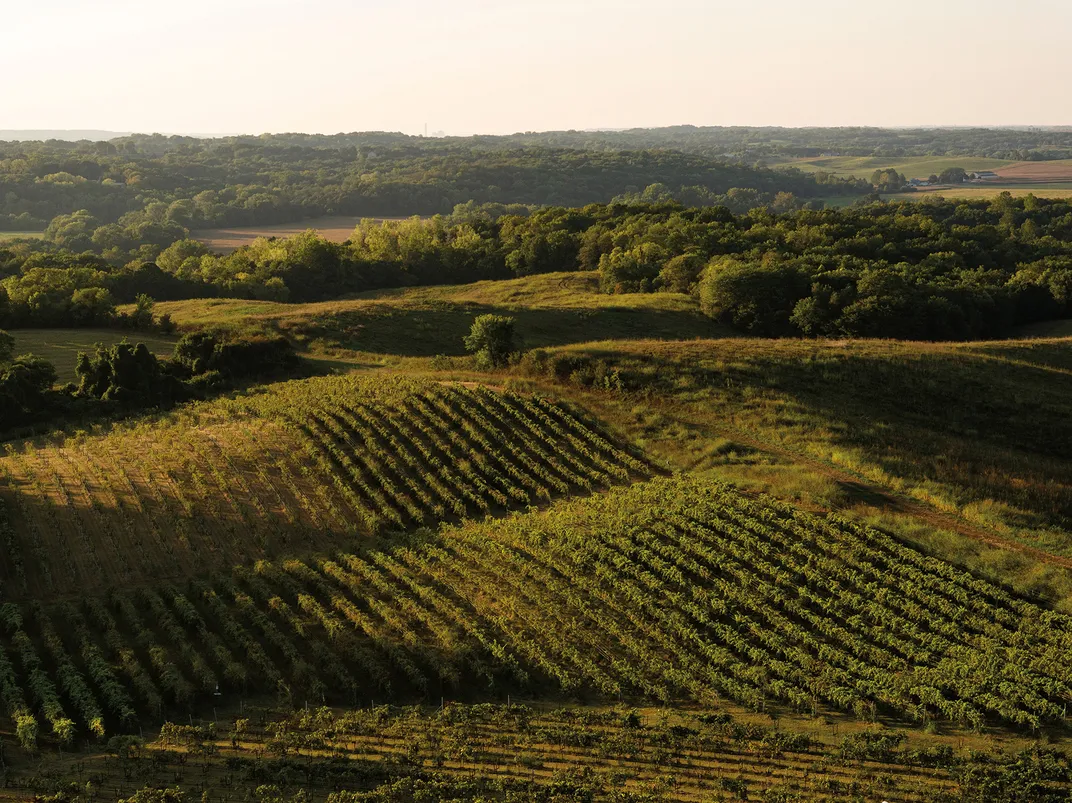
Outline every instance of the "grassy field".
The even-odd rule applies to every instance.
[[[1008,192],[1014,197],[1023,197],[1030,194],[1040,198],[1072,198],[1072,182],[1062,182],[1031,184],[994,181],[983,184],[973,184],[958,186],[925,187],[910,193],[896,193],[883,196],[888,200],[902,200],[917,201],[932,197],[975,200],[992,198],[1003,192]]]
[[[0,231],[0,242],[6,239],[27,238],[40,238],[44,233],[40,231],[22,231],[18,232],[4,231]]]
[[[132,343],[143,342],[158,356],[170,356],[177,338],[162,336],[158,334],[107,329],[33,329],[8,331],[15,340],[15,354],[32,353],[44,358],[56,367],[60,384],[74,380],[78,353],[83,352],[93,352],[97,343],[109,346],[127,340]]]
[[[356,225],[364,218],[360,216],[334,216],[311,219],[295,223],[245,227],[198,230],[191,232],[191,237],[202,242],[213,252],[228,253],[261,237],[289,237],[311,229],[317,231],[321,236],[336,242],[344,242],[351,236]],[[402,220],[407,218],[399,217],[373,218],[379,220]]]
[[[889,200],[920,200],[932,196],[973,199],[989,198],[1006,191],[1017,197],[1031,194],[1045,198],[1059,198],[1072,197],[1072,159],[1047,162],[1014,162],[1005,160],[969,157],[923,157],[903,159],[878,157],[821,157],[813,159],[796,160],[775,165],[798,168],[809,172],[824,171],[841,175],[868,179],[875,170],[892,168],[910,178],[926,179],[931,175],[937,175],[949,168],[960,167],[970,172],[988,170],[995,172],[1002,178],[982,184],[929,187],[921,188],[915,192],[886,195]],[[841,206],[856,202],[858,198],[834,199],[826,200],[829,206]]]
[[[694,297],[672,293],[617,295],[600,293],[597,273],[572,272],[549,274],[508,281],[487,281],[468,285],[390,290],[363,294],[348,300],[303,304],[289,304],[228,299],[157,303],[158,313],[168,312],[180,327],[201,326],[237,327],[258,325],[280,330],[320,354],[345,358],[365,354],[408,356],[463,355],[462,341],[475,317],[486,312],[516,316],[518,334],[526,348],[568,344],[593,339],[635,338],[639,335],[676,339],[729,335],[729,331],[703,315]]]

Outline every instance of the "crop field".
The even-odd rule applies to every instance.
[[[367,699],[423,700],[470,695],[541,694],[717,706],[726,700],[752,709],[804,713],[843,711],[863,721],[888,720],[980,728],[984,723],[1044,727],[1065,722],[1072,672],[1065,657],[1072,644],[1072,621],[866,528],[688,478],[666,478],[486,523],[464,523],[409,539],[368,543],[364,548],[247,564],[203,579],[138,587],[120,583],[107,594],[0,607],[0,698],[23,745],[123,733],[140,715],[157,718],[209,703],[215,695],[275,694],[286,705],[333,703],[357,706]]]
[[[1022,162],[1001,167],[995,171],[1003,180],[1010,181],[1040,183],[1057,182],[1072,182],[1072,160],[1056,160],[1058,161],[1034,162]]]
[[[341,374],[221,390],[217,398],[6,442],[0,470],[0,798],[76,803],[137,797],[137,803],[183,803],[137,790],[171,787],[211,803],[550,801],[982,801],[977,792],[1037,782],[1056,801],[1072,796],[1068,705],[1072,700],[1072,360],[1067,333],[1055,322],[1008,341],[948,342],[746,338],[705,317],[695,297],[671,293],[604,295],[595,273],[559,273],[468,285],[400,288],[311,304],[209,299],[158,303],[187,332],[209,327],[280,332]],[[461,354],[473,318],[488,311],[515,317],[522,348],[542,351],[490,370]],[[57,360],[124,333],[17,331],[22,348]]]
[[[937,175],[949,168],[961,167],[969,172],[987,170],[995,171],[1001,179],[978,184],[924,187],[910,193],[897,193],[886,196],[889,200],[919,200],[933,195],[948,198],[978,199],[991,197],[1006,191],[1017,197],[1033,194],[1045,198],[1063,198],[1072,196],[1072,160],[1064,160],[1041,162],[1014,162],[1005,160],[970,157],[921,157],[904,159],[876,157],[820,157],[820,158],[792,161],[775,165],[781,167],[793,167],[809,172],[824,171],[842,175],[868,179],[875,170],[892,168],[910,178],[926,179],[929,175]],[[845,199],[829,199],[827,205],[836,206],[852,203],[859,199],[850,197]]]
[[[936,175],[950,168],[960,167],[970,172],[985,170],[1001,171],[1018,163],[997,159],[973,157],[848,157],[832,156],[783,162],[773,166],[780,167],[793,167],[810,172],[829,172],[841,176],[854,176],[860,178],[869,178],[875,170],[892,168],[908,177],[925,179],[932,174]]]
[[[911,201],[919,201],[931,197],[974,200],[993,198],[1002,193],[1008,192],[1013,197],[1023,197],[1033,195],[1039,198],[1072,198],[1072,182],[1032,183],[995,181],[969,185],[924,187],[910,193],[895,193],[884,196],[887,200],[896,201],[906,200]]]
[[[143,343],[158,356],[170,356],[178,339],[153,333],[137,332],[124,332],[113,329],[39,329],[11,330],[7,332],[15,339],[15,354],[34,353],[55,365],[60,383],[74,381],[76,377],[75,369],[79,352],[93,353],[98,343],[108,347],[127,339],[132,343]]]
[[[382,370],[280,383],[90,431],[10,443],[0,465],[0,729],[7,746],[2,797],[21,800],[50,793],[118,799],[144,787],[173,786],[224,803],[269,786],[339,803],[337,788],[409,799],[720,800],[962,800],[981,776],[1029,763],[1057,795],[1068,793],[1067,704],[1072,697],[1072,617],[1054,610],[1052,595],[1012,591],[1002,562],[995,582],[920,548],[806,497],[792,504],[738,488],[776,469],[762,454],[832,465],[861,486],[908,489],[916,501],[891,502],[921,525],[936,521],[919,500],[978,490],[1054,525],[1068,506],[1065,477],[1067,343],[1059,339],[953,344],[737,340],[611,341],[563,346],[557,353],[609,361],[627,387],[661,400],[641,409],[635,395],[562,385],[559,401],[530,378],[503,371],[494,388],[452,383],[417,359],[409,375]],[[585,282],[534,281],[376,293],[344,304],[486,303],[586,308]],[[1056,748],[1024,753],[1040,734]],[[862,445],[886,474],[859,462]],[[1031,418],[1016,415],[1025,393],[1031,397]],[[951,404],[951,393],[986,404]]]
[[[840,723],[820,733],[793,733],[762,717],[690,710],[677,715],[648,709],[448,703],[437,708],[379,706],[341,711],[323,707],[292,713],[252,707],[218,721],[166,725],[145,745],[59,761],[49,776],[9,771],[7,792],[68,790],[62,778],[76,776],[102,796],[124,797],[143,787],[179,786],[193,796],[208,790],[212,800],[241,800],[241,787],[272,783],[301,788],[316,801],[325,800],[339,787],[383,799],[406,792],[427,800],[499,799],[508,794],[520,799],[580,799],[597,801],[702,800],[845,799],[924,801],[967,791],[963,778],[984,762],[1015,759],[967,752],[963,738],[915,736],[911,742],[883,730]]]
[[[7,596],[50,597],[69,587],[88,589],[201,572],[292,551],[326,549],[387,531],[549,501],[555,496],[602,487],[649,474],[646,464],[619,448],[560,407],[543,399],[434,385],[363,381],[343,377],[287,384],[229,405],[199,407],[175,421],[67,439],[54,445],[14,447],[0,462],[7,545],[0,572]]]
[[[258,238],[288,237],[310,230],[317,231],[322,237],[337,242],[343,242],[349,239],[358,223],[371,216],[334,216],[311,219],[295,223],[245,227],[198,230],[191,232],[191,238],[201,241],[212,251],[225,254],[231,252],[244,245],[248,245]],[[375,217],[374,220],[404,220],[404,217]]]

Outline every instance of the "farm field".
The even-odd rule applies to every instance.
[[[345,242],[352,234],[354,229],[362,219],[387,220],[405,220],[405,217],[337,216],[310,219],[294,223],[258,226],[196,230],[191,232],[191,238],[201,241],[212,251],[226,254],[261,237],[288,237],[310,230],[317,231],[322,237],[337,242]]]
[[[1010,773],[1014,756],[1044,733],[1050,751],[1024,758],[1059,792],[1066,787],[1072,596],[1067,580],[1068,442],[1067,341],[1057,338],[946,344],[751,339],[622,340],[548,346],[549,360],[568,359],[571,373],[555,380],[523,365],[482,373],[463,360],[415,356],[377,369],[270,385],[84,432],[12,442],[0,460],[0,702],[9,800],[62,791],[72,779],[116,798],[162,783],[226,802],[268,783],[324,801],[339,785],[383,795],[400,786],[463,799],[516,794],[604,800],[624,791],[666,800],[875,798],[920,801],[965,793],[979,773]],[[552,277],[374,293],[337,304],[478,304],[497,309],[594,309],[593,277]],[[644,303],[685,314],[688,299],[662,293]],[[239,301],[204,315],[240,324]],[[378,358],[405,352],[406,327]],[[591,383],[592,370],[617,377],[614,387]]]
[[[673,714],[665,710],[616,707],[448,703],[435,709],[412,706],[335,710],[325,707],[295,713],[253,707],[215,721],[166,725],[146,744],[113,755],[97,754],[57,762],[55,788],[62,789],[61,773],[80,774],[101,794],[130,795],[140,788],[178,785],[196,795],[204,787],[218,789],[221,800],[239,796],[236,786],[277,778],[282,770],[314,800],[325,800],[338,785],[386,796],[402,787],[432,797],[464,800],[510,793],[538,799],[550,793],[590,800],[645,800],[776,799],[780,794],[813,801],[851,794],[866,799],[925,800],[969,791],[966,780],[993,756],[967,754],[986,741],[973,737],[913,735],[912,739],[843,721],[827,725],[804,720],[805,733],[785,729],[785,721],[745,712],[691,710]],[[1006,762],[1023,755],[1027,744],[1008,740]],[[11,772],[8,795],[28,781],[23,772]]]
[[[1001,171],[1017,163],[1006,160],[965,156],[961,157],[849,157],[831,156],[782,162],[771,165],[777,167],[794,167],[807,172],[828,172],[847,177],[869,178],[875,170],[892,168],[910,178],[926,178],[932,174],[939,174],[949,168],[960,167],[970,172],[985,170]]]
[[[981,184],[973,184],[958,186],[923,187],[912,193],[895,193],[882,196],[887,200],[894,201],[900,200],[917,201],[932,197],[975,200],[992,198],[1006,192],[1017,198],[1033,195],[1039,198],[1072,198],[1072,182],[1030,183],[994,181]]]
[[[651,468],[550,401],[419,382],[363,379],[354,376],[285,383],[237,400],[197,406],[177,418],[11,450],[0,462],[8,542],[0,573],[8,598],[45,599],[70,587],[103,588],[225,569],[240,562],[358,542],[388,531],[549,502],[553,498],[649,475]]]
[[[1030,182],[1072,182],[1072,160],[1056,160],[1043,162],[1023,162],[1006,165],[994,170],[1003,180]]]
[[[110,329],[84,329],[38,329],[10,330],[9,334],[15,339],[15,354],[33,353],[51,362],[55,366],[60,384],[75,380],[77,359],[80,352],[93,352],[98,343],[107,347],[126,340],[132,343],[142,342],[153,352],[159,356],[169,356],[174,349],[177,338],[151,333]]]
[[[1026,329],[1010,340],[931,342],[750,337],[706,316],[697,296],[681,293],[602,293],[599,272],[561,272],[461,285],[393,288],[302,304],[217,298],[157,303],[185,333],[213,333],[200,353],[173,370],[208,400],[158,410],[153,381],[124,383],[98,416],[88,396],[65,400],[80,417],[5,442],[0,467],[0,798],[78,803],[135,796],[135,803],[182,803],[180,798],[249,803],[480,801],[934,800],[942,803],[1019,800],[992,792],[1040,783],[1046,803],[1069,798],[1072,617],[1072,343],[1058,321]],[[519,353],[496,362],[469,355],[475,318],[486,313],[512,318]],[[16,332],[54,361],[124,332]],[[283,334],[314,367],[286,363],[285,373],[223,373],[287,344],[263,334]],[[585,241],[613,255],[616,233]],[[213,363],[229,347],[242,356]],[[113,380],[130,366],[109,365]]]
[[[276,694],[282,704],[356,704],[379,695],[398,701],[490,694],[638,700],[717,709],[724,700],[753,710],[811,715],[842,712],[865,722],[941,724],[954,730],[985,725],[1059,728],[1072,678],[1066,660],[1072,621],[878,533],[835,517],[821,517],[696,478],[659,478],[537,511],[444,527],[415,539],[388,538],[344,550],[317,553],[313,544],[298,545],[306,556],[264,561],[185,581],[115,586],[105,594],[7,604],[0,612],[10,659],[0,670],[5,704],[28,740],[34,718],[37,736],[46,744],[121,731],[139,716],[175,715],[220,696]],[[75,624],[65,639],[57,623]]]
[[[775,166],[792,167],[812,172],[821,170],[843,176],[867,178],[877,169],[894,169],[908,178],[925,179],[932,174],[936,175],[949,168],[960,167],[970,172],[988,170],[996,172],[1001,179],[978,184],[925,187],[909,193],[896,193],[885,195],[888,200],[920,200],[930,196],[949,198],[979,199],[992,197],[1002,192],[1010,192],[1015,198],[1033,194],[1041,198],[1064,198],[1072,196],[1072,159],[1041,162],[1014,162],[1005,160],[969,157],[921,157],[905,159],[874,157],[823,157],[819,158],[790,161]],[[829,199],[828,206],[849,205],[859,199]]]
[[[0,231],[0,241],[7,239],[30,238],[36,239],[43,236],[43,231]]]

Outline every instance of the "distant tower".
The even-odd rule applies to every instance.
[[[424,137],[427,137],[428,133],[428,125],[426,122],[424,125]]]

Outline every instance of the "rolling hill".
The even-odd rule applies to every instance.
[[[525,348],[531,348],[614,338],[631,339],[639,333],[673,340],[730,335],[730,330],[703,315],[695,298],[679,293],[609,295],[600,291],[597,272],[563,272],[453,286],[405,288],[372,292],[337,301],[297,304],[231,299],[205,299],[157,303],[157,312],[170,314],[180,328],[215,327],[233,328],[264,327],[279,331],[317,353],[357,352],[403,356],[464,355],[462,342],[476,316],[487,313],[505,314],[517,318],[517,331]]]

